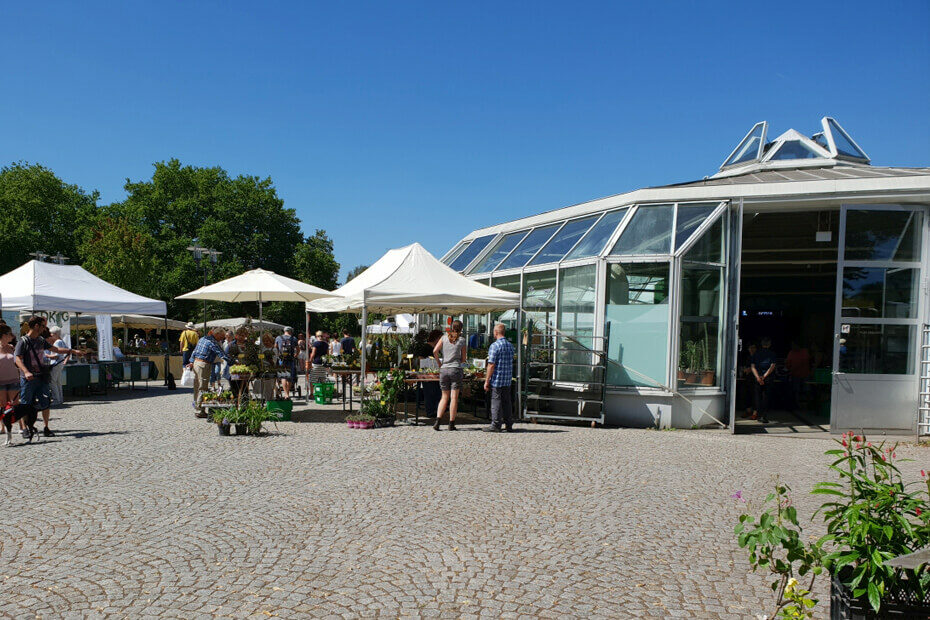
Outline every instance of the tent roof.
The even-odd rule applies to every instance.
[[[162,317],[150,316],[135,314],[117,314],[112,316],[112,325],[114,328],[147,329],[164,329],[166,320]],[[76,320],[72,317],[72,325],[81,328],[96,328],[96,321],[93,315],[79,316]],[[181,330],[185,329],[185,322],[168,319],[167,324],[168,328],[174,330]]]
[[[360,312],[364,303],[369,310],[383,313],[418,312],[482,313],[520,307],[520,294],[502,291],[464,277],[437,260],[418,243],[388,251],[384,256],[358,276],[332,293],[340,297],[307,303],[307,310],[315,312]]]
[[[228,318],[212,320],[207,322],[207,326],[212,327],[220,327],[230,329],[235,329],[239,327],[244,326],[249,319],[245,317],[238,317],[236,318]],[[251,319],[251,328],[258,330],[282,330],[287,326],[266,320]],[[196,324],[197,328],[203,328],[203,321]]]
[[[92,314],[109,314],[134,313],[164,316],[167,311],[165,302],[151,299],[126,291],[99,278],[77,265],[63,265],[33,260],[0,277],[0,302],[5,310],[63,311]]]
[[[323,297],[332,296],[329,291],[262,269],[254,269],[217,283],[211,284],[180,296],[175,299],[203,299],[230,302],[244,302],[259,301],[263,302],[280,301],[310,301]]]

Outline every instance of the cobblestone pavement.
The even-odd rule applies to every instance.
[[[477,426],[437,433],[425,426],[366,431],[348,430],[333,414],[308,417],[319,422],[278,424],[278,433],[267,437],[219,437],[214,427],[192,417],[188,393],[152,390],[71,405],[52,416],[60,435],[36,445],[0,449],[5,492],[0,496],[0,615],[59,617],[134,616],[437,617],[745,617],[768,607],[771,593],[762,575],[751,574],[731,532],[740,507],[729,496],[736,488],[753,498],[765,493],[775,472],[792,485],[801,514],[810,516],[814,502],[805,492],[823,475],[828,440],[729,435],[724,432],[599,429],[528,425],[522,433],[495,435],[476,432]],[[930,461],[930,449],[901,448],[898,455],[919,460],[903,466],[912,476]]]

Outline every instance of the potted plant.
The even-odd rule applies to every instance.
[[[247,434],[247,425],[241,409],[239,408],[235,408],[228,411],[228,416],[235,429],[236,435],[243,435]]]
[[[226,411],[219,410],[213,413],[213,421],[217,424],[220,437],[221,436],[230,436],[230,420],[228,419]]]

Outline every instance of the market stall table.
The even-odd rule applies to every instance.
[[[342,410],[346,412],[346,395],[348,394],[349,407],[348,412],[353,411],[353,398],[352,387],[353,383],[352,378],[357,375],[361,375],[361,369],[339,369],[332,372],[341,382],[342,400]]]

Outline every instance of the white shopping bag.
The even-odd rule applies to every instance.
[[[195,383],[195,376],[193,370],[190,368],[185,368],[183,371],[180,383],[178,384],[180,387],[193,388]]]

